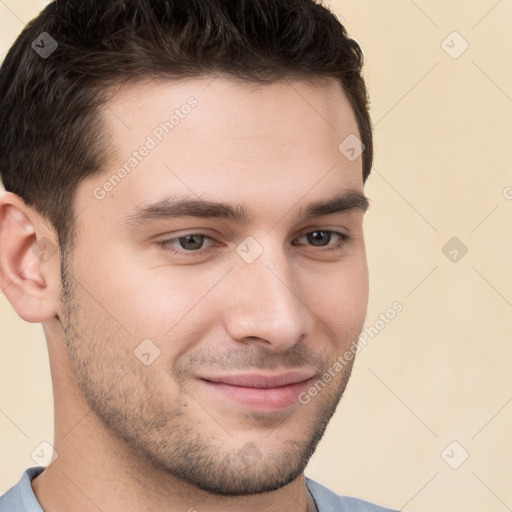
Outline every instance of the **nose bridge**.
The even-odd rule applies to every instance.
[[[248,338],[257,338],[263,340],[281,350],[295,344],[308,329],[310,314],[301,296],[300,283],[297,279],[291,264],[282,247],[275,243],[271,246],[270,242],[260,246],[259,255],[252,261],[244,256],[242,243],[237,250],[239,259],[231,276],[237,283],[232,297],[230,310],[226,318],[226,326],[232,338],[241,341]],[[248,252],[256,250],[253,245]]]

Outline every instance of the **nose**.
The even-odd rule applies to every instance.
[[[241,258],[236,261],[235,269],[230,273],[229,297],[226,302],[230,305],[224,311],[225,326],[232,339],[242,342],[262,345],[268,350],[279,352],[283,351],[297,343],[312,327],[312,314],[303,291],[300,287],[300,281],[284,252],[282,247],[271,249],[267,246],[255,261],[248,263]]]

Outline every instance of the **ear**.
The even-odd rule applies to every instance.
[[[26,205],[22,198],[10,192],[1,192],[0,197],[0,288],[21,318],[29,322],[40,323],[57,315],[60,286],[60,256],[56,234],[36,211]]]

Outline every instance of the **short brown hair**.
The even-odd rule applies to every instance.
[[[313,0],[66,0],[52,2],[26,26],[6,56],[0,71],[0,173],[5,189],[18,195],[50,221],[56,231],[61,248],[72,242],[74,196],[80,181],[102,171],[105,164],[106,147],[97,110],[107,99],[109,90],[116,84],[148,78],[184,78],[219,73],[244,81],[263,84],[287,78],[333,77],[340,80],[353,109],[365,149],[362,156],[364,182],[372,167],[373,147],[368,95],[362,73],[363,58],[361,50],[332,12]],[[34,46],[41,38],[49,51],[53,39],[58,45],[50,55],[38,54]]]

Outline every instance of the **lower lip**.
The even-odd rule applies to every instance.
[[[252,408],[263,410],[280,410],[298,402],[298,396],[309,384],[312,379],[293,384],[274,388],[254,388],[230,385],[228,384],[202,380],[208,387],[225,397],[241,405]]]

